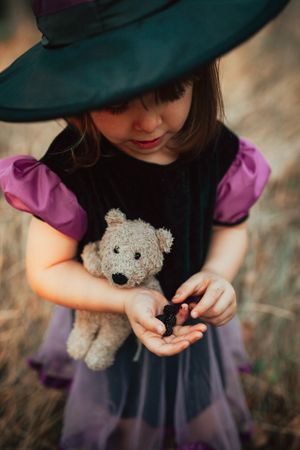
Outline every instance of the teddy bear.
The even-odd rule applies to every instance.
[[[140,219],[134,220],[128,220],[125,214],[118,209],[111,209],[105,216],[107,227],[101,239],[95,242],[90,243],[85,246],[81,255],[85,269],[95,277],[104,277],[113,285],[123,288],[130,288],[139,286],[160,291],[161,287],[155,276],[162,268],[165,253],[170,253],[173,241],[173,236],[169,230],[162,228],[157,229]],[[67,351],[75,360],[84,360],[88,367],[93,370],[104,370],[113,364],[116,353],[131,332],[131,326],[125,314],[95,312],[76,310],[73,328],[67,340]]]

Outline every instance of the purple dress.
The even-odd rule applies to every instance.
[[[170,299],[180,284],[201,269],[207,255],[213,223],[230,227],[247,219],[249,209],[260,195],[269,177],[270,169],[259,151],[248,141],[239,139],[222,124],[218,137],[200,154],[192,159],[182,157],[167,165],[148,163],[129,157],[104,140],[100,159],[94,166],[71,171],[68,148],[79,138],[75,130],[68,127],[54,140],[45,156],[39,162],[29,156],[8,158],[0,162],[0,184],[8,201],[15,207],[33,214],[64,233],[79,241],[78,256],[86,243],[101,238],[106,226],[104,216],[109,209],[119,207],[130,220],[140,218],[157,227],[169,228],[175,238],[172,252],[166,256],[163,269],[158,277],[166,297]],[[66,352],[66,340],[72,326],[72,310],[55,305],[52,319],[40,349],[30,360],[31,366],[38,370],[41,381],[50,386],[69,388],[60,447],[67,450],[163,450],[166,437],[173,436],[178,449],[240,450],[240,436],[251,432],[251,420],[239,382],[239,370],[246,370],[248,366],[237,317],[220,328],[209,326],[204,338],[178,355],[170,357],[158,357],[143,347],[138,360],[134,359],[137,348],[135,336],[131,334],[117,353],[114,365],[104,371],[92,372],[84,363],[72,361]]]

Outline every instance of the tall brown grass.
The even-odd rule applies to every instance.
[[[252,139],[262,150],[273,166],[273,176],[263,197],[253,209],[249,222],[250,236],[250,251],[235,284],[239,300],[239,314],[242,322],[245,341],[253,366],[253,372],[242,377],[248,401],[256,423],[255,440],[247,448],[265,450],[298,450],[300,446],[300,365],[299,353],[300,334],[298,330],[300,282],[298,274],[300,265],[300,241],[298,232],[300,223],[299,203],[300,181],[300,97],[299,62],[300,30],[298,25],[300,6],[295,0],[275,23],[270,25],[251,41],[223,59],[223,83],[228,124],[239,133]],[[51,313],[51,305],[35,296],[27,286],[24,265],[25,242],[29,216],[14,211],[0,198],[0,285],[1,299],[0,322],[0,447],[4,450],[53,450],[57,448],[65,398],[64,393],[43,388],[26,364],[26,357],[38,348]],[[0,124],[0,157],[10,154],[26,153],[41,156],[56,133],[60,130],[61,124],[51,123],[24,125]],[[38,35],[25,21],[11,40],[0,43],[0,70],[38,39]]]

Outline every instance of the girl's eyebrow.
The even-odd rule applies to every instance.
[[[128,101],[124,101],[124,102],[115,103],[104,108],[102,109],[105,110],[109,110],[120,109],[127,108],[129,103]]]

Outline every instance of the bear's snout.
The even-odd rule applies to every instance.
[[[112,275],[112,278],[113,282],[119,285],[123,285],[127,283],[128,282],[128,278],[124,275],[121,273],[116,273]]]

